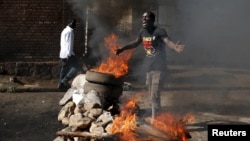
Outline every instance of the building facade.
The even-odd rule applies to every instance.
[[[79,21],[75,30],[76,34],[75,39],[75,53],[80,57],[89,52],[86,52],[87,48],[86,43],[91,37],[91,30],[96,30],[99,25],[95,23],[93,25],[94,20],[87,24],[92,24],[92,26],[86,28],[87,22],[87,9],[92,6],[92,10],[94,6],[88,3],[90,1],[70,0],[0,0],[0,51],[0,73],[23,75],[35,75],[47,69],[48,70],[57,72],[59,69],[53,69],[53,66],[58,66],[59,60],[58,56],[60,48],[60,34],[63,28],[66,26],[70,18],[75,18]],[[140,26],[141,16],[143,10],[150,9],[157,13],[157,23],[167,28],[171,27],[170,22],[166,23],[165,18],[158,18],[162,15],[166,15],[166,6],[169,5],[173,6],[172,0],[168,0],[163,3],[150,0],[138,0],[136,3],[130,0],[128,1],[111,1],[107,4],[102,1],[95,0],[95,3],[98,3],[100,9],[96,17],[104,21],[108,18],[106,25],[115,25],[115,28],[129,36],[137,32]],[[38,68],[44,66],[46,67],[37,71],[31,71],[35,64],[40,64]],[[113,9],[108,13],[108,8],[104,9],[107,5],[111,6]],[[171,17],[172,13],[167,12],[167,18]],[[167,8],[168,11],[173,12],[174,10],[170,8]],[[110,16],[111,15],[119,15],[120,17]],[[45,64],[50,64],[48,68]]]

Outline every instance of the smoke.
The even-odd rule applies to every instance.
[[[237,1],[233,0],[189,0],[179,0],[177,4],[176,25],[175,31],[178,34],[174,36],[180,37],[186,46],[185,53],[180,58],[184,62],[188,64],[200,64],[220,66],[243,67],[249,66],[248,59],[249,61],[249,41],[248,43],[249,38],[248,35],[250,31],[249,24],[250,26],[250,17],[248,14],[250,11],[249,7],[250,1],[246,0],[241,0]]]
[[[165,0],[174,2],[175,14],[173,15],[175,20],[173,25],[171,25],[171,31],[167,31],[173,41],[180,40],[185,46],[185,50],[181,54],[177,54],[169,50],[167,53],[168,57],[167,58],[169,65],[179,65],[183,64],[188,65],[198,65],[222,67],[250,67],[249,59],[250,46],[249,48],[250,18],[249,14],[250,12],[250,0],[169,0]],[[93,48],[93,52],[96,56],[100,56],[102,53],[103,38],[110,33],[112,28],[121,17],[126,14],[126,10],[130,4],[133,6],[133,12],[142,14],[143,9],[147,9],[143,6],[144,0],[116,0],[116,6],[107,5],[107,0],[98,0],[98,10],[90,15],[89,19],[91,27],[95,27],[89,43],[90,47]],[[217,79],[219,75],[208,74],[200,75],[199,74],[189,77],[178,77],[167,81],[175,82],[173,84],[189,83],[191,85],[200,84],[209,85],[218,84]],[[226,90],[210,92],[208,91],[201,91],[204,93],[213,96],[211,97],[217,101],[211,103],[211,101],[206,105],[204,102],[206,102],[207,98],[201,103],[195,101],[198,106],[197,109],[200,109],[208,105],[212,105],[211,109],[219,109],[212,107],[219,105],[225,101],[225,95],[229,92]],[[145,83],[145,70],[141,61],[143,60],[137,60],[136,56],[144,55],[137,52],[134,55],[134,62],[138,65],[130,67],[133,69],[131,74],[136,77],[135,80],[140,83]],[[93,1],[97,2],[97,0],[69,0],[73,5],[73,9],[81,17],[86,9],[81,9],[87,5],[93,6]],[[223,76],[225,81],[234,81],[231,76]],[[176,99],[174,99],[177,107],[183,104],[183,100],[176,104]],[[133,19],[134,22],[139,24],[140,19]],[[181,94],[179,99],[183,99],[184,94]],[[138,46],[137,50],[142,50],[142,48]],[[190,109],[194,108],[193,103]],[[192,97],[187,97],[187,99],[192,99]],[[189,92],[184,90],[182,93]],[[194,97],[198,97],[196,93]],[[162,17],[165,17],[164,12]],[[176,70],[171,70],[175,73]],[[217,94],[220,97],[216,97]]]
[[[74,13],[78,15],[84,23],[88,22],[89,36],[89,40],[88,45],[90,48],[91,55],[93,55],[89,57],[97,58],[95,57],[104,58],[105,56],[105,50],[103,40],[104,42],[104,38],[111,34],[111,33],[116,32],[116,28],[115,28],[119,22],[124,16],[128,15],[129,9],[134,5],[138,5],[138,9],[140,9],[140,3],[143,3],[143,0],[136,0],[138,1],[130,0],[68,0],[66,1],[72,5],[72,9]],[[86,13],[88,8],[88,14]]]
[[[179,0],[170,2],[174,3],[175,13],[174,17],[175,23],[171,25],[169,35],[175,41],[180,40],[186,47],[185,51],[180,55],[177,55],[169,51],[167,60],[173,64],[203,65],[228,66],[235,66],[239,67],[244,66],[250,66],[248,62],[249,58],[248,52],[249,48],[248,37],[250,21],[250,16],[247,15],[250,11],[248,7],[250,1],[246,0],[241,0],[237,1],[233,0],[219,0],[221,1],[213,0]],[[67,1],[72,4],[72,8],[82,19],[85,23],[85,17],[86,7],[92,8],[93,10],[89,15],[89,24],[93,32],[89,41],[89,45],[93,50],[93,54],[97,54],[94,56],[100,56],[103,52],[103,38],[112,32],[113,32],[115,26],[122,17],[127,14],[129,8],[133,7],[133,18],[135,17],[145,9],[149,8],[153,5],[159,3],[156,1],[151,1],[155,4],[146,4],[146,0],[139,0],[135,1],[131,0],[72,0]],[[138,26],[140,19],[133,19],[133,23]],[[165,4],[170,1],[161,1],[161,4]],[[124,43],[131,41],[124,38]],[[138,35],[136,32],[134,36]],[[138,55],[142,54],[135,54],[134,56]]]

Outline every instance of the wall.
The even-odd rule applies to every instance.
[[[78,55],[82,55],[84,37],[83,32],[84,28],[81,20],[79,20],[78,15],[75,15],[70,4],[67,0],[0,0],[0,51],[0,74],[36,77],[44,79],[58,78],[60,67],[59,59],[60,39],[60,34],[62,30],[68,23],[71,18],[76,18],[78,21],[75,31],[76,35],[75,42],[75,51]]]
[[[249,59],[249,45],[248,38],[250,19],[248,15],[250,11],[248,7],[250,1],[246,0],[240,0],[236,2],[235,0],[209,0],[211,1],[203,0],[159,0],[161,6],[158,10],[155,5],[157,1],[144,0],[132,1],[127,1],[123,0],[120,7],[124,7],[128,2],[133,3],[132,22],[133,22],[132,33],[129,38],[123,38],[124,43],[130,41],[135,37],[140,26],[142,12],[147,8],[155,10],[159,16],[158,23],[166,27],[173,41],[179,41],[187,47],[182,54],[177,54],[169,51],[167,59],[170,65],[178,64],[193,65],[208,65],[226,67],[224,66],[237,67],[250,67]],[[11,68],[13,73],[19,72],[15,67],[18,62],[52,62],[58,63],[60,33],[67,23],[67,20],[72,17],[76,17],[79,21],[76,30],[75,51],[81,57],[84,46],[84,21],[85,15],[83,10],[87,0],[58,0],[54,1],[48,0],[0,0],[0,67],[0,74],[7,68]],[[89,44],[92,45],[94,51],[98,50],[103,36],[108,30],[106,30],[102,20],[94,19],[95,30]],[[174,10],[170,11],[170,15],[164,16],[165,9],[174,5]],[[109,12],[118,11],[114,7]],[[165,25],[164,22],[169,22],[169,17],[172,18],[170,22]],[[101,10],[107,10],[104,6]],[[4,65],[10,62],[12,65]],[[134,54],[134,57],[141,55]],[[174,16],[170,16],[172,11]],[[95,56],[100,56],[100,53]]]
[[[0,62],[13,61],[37,61],[49,61],[58,60],[59,48],[60,33],[67,23],[68,19],[72,17],[77,17],[73,13],[69,4],[64,0],[1,0],[0,3],[0,51]],[[76,43],[76,50],[79,50],[82,41],[81,36],[77,36]]]

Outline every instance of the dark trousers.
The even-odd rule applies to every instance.
[[[74,77],[75,77],[76,74],[79,69],[79,66],[77,60],[75,56],[72,56],[67,59],[61,59],[61,65],[62,65],[59,78],[60,82],[67,82]]]

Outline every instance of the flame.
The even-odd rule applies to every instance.
[[[117,115],[114,119],[111,130],[110,132],[118,137],[120,141],[152,141],[153,139],[148,135],[149,136],[140,137],[140,136],[136,134],[137,120],[138,118],[135,111],[138,110],[138,104],[137,106],[139,96],[143,95],[146,91],[143,91],[139,93],[122,105],[120,115]],[[179,118],[180,116],[175,115],[171,113],[164,112],[162,113],[157,114],[152,125],[152,127],[161,131],[167,135],[174,140],[188,141],[187,133],[188,133],[185,127],[186,124],[189,123],[193,122],[195,119],[193,115],[189,113],[185,115],[184,116],[183,118]],[[151,121],[151,119],[148,120]]]
[[[186,114],[183,118],[183,119],[178,118],[177,116],[169,113],[159,113],[155,118],[152,126],[155,128],[160,130],[169,136],[174,139],[180,139],[183,141],[188,141],[187,133],[188,133],[186,129],[185,128],[185,124],[189,123],[194,121],[194,116],[191,114]]]
[[[117,35],[113,34],[112,34],[105,38],[104,39],[105,43],[105,47],[109,50],[109,54],[107,59],[102,62],[97,68],[92,69],[92,71],[106,73],[114,75],[117,79],[118,78],[127,74],[128,70],[128,62],[132,55],[133,51],[134,50],[129,50],[125,52],[127,53],[122,53],[118,56],[117,54],[116,56],[116,50],[121,47],[121,45],[117,43],[118,37]]]
[[[138,118],[135,112],[137,107],[138,97],[135,96],[126,102],[121,108],[120,115],[116,116],[113,122],[111,130],[111,134],[117,135],[120,141],[149,141],[153,140],[150,137],[142,138],[137,135],[135,131],[137,126],[136,124]],[[111,74],[118,78],[127,74],[128,70],[128,62],[131,57],[134,50],[129,50],[125,53],[121,53],[120,56],[116,55],[116,50],[122,46],[117,43],[118,35],[112,34],[105,38],[104,39],[105,43],[105,47],[109,50],[109,54],[107,59],[102,62],[97,68],[92,69],[92,71],[106,73]],[[181,119],[174,115],[169,113],[159,113],[155,118],[152,126],[157,129],[163,132],[167,135],[174,139],[180,139],[183,141],[187,141],[187,131],[185,128],[185,124],[194,121],[194,116],[188,114]]]
[[[121,107],[121,112],[119,116],[116,116],[113,122],[112,128],[111,129],[111,133],[115,134],[118,136],[119,140],[123,141],[127,140],[132,141],[139,141],[139,139],[135,133],[137,117],[135,112],[133,111],[135,110],[137,106],[136,104],[138,100],[136,99],[138,98],[134,98],[130,100]]]

